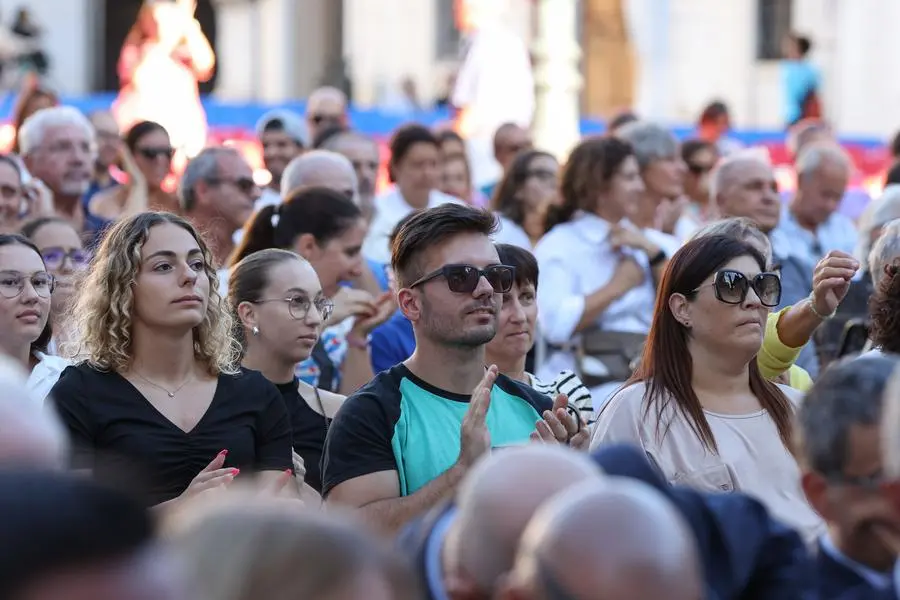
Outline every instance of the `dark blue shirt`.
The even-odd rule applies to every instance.
[[[414,334],[411,323],[401,312],[397,311],[386,322],[374,329],[370,336],[370,356],[373,372],[377,374],[402,362],[411,356],[416,346]]]

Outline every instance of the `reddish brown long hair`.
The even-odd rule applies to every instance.
[[[670,259],[659,285],[653,320],[640,365],[626,385],[642,382],[646,384],[644,396],[645,416],[655,409],[657,421],[657,436],[663,437],[668,429],[669,423],[662,429],[663,414],[672,400],[706,448],[717,453],[717,445],[699,400],[692,386],[692,358],[688,348],[689,330],[676,320],[670,309],[668,300],[672,294],[679,293],[692,300],[697,289],[707,277],[735,258],[749,255],[764,271],[766,266],[765,258],[749,244],[728,236],[713,235],[699,238],[688,242]],[[776,385],[763,377],[754,358],[749,365],[750,389],[775,422],[783,443],[790,448],[793,409],[789,400]]]

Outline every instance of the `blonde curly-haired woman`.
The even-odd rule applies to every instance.
[[[83,361],[65,370],[51,393],[73,440],[73,466],[142,491],[152,506],[227,484],[243,470],[242,480],[257,472],[262,483],[273,484],[291,479],[291,433],[288,415],[277,389],[259,373],[237,369],[238,347],[231,335],[232,319],[218,291],[210,250],[190,223],[172,214],[150,212],[121,220],[106,234],[78,294],[74,307]]]

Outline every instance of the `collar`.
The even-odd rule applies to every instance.
[[[601,218],[595,214],[584,211],[578,211],[572,222],[574,227],[578,234],[590,243],[596,245],[606,242],[612,227],[611,223]]]
[[[820,544],[821,550],[833,560],[851,571],[864,580],[867,584],[876,589],[883,590],[890,587],[892,575],[877,571],[844,555],[834,544],[827,533],[820,538]],[[898,575],[896,566],[893,575],[895,581]]]
[[[441,562],[441,554],[448,531],[456,515],[456,508],[452,508],[439,518],[435,523],[426,545],[425,552],[425,571],[427,584],[432,598],[436,600],[449,600],[445,587],[444,580],[443,566]]]

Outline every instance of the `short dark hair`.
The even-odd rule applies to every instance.
[[[796,33],[792,33],[791,36],[797,45],[798,51],[801,57],[805,57],[808,54],[812,47],[812,42],[809,37],[801,35]]]
[[[900,184],[900,160],[899,160],[893,164],[886,173],[884,185],[886,186],[896,184]]]
[[[894,134],[890,143],[890,151],[892,158],[896,159],[900,159],[900,131]]]
[[[129,558],[149,547],[153,540],[154,524],[146,507],[136,499],[83,477],[70,474],[15,471],[0,472],[0,553],[0,598],[11,598],[52,573],[102,562]]]
[[[708,149],[717,152],[716,144],[700,139],[688,139],[681,143],[681,156],[683,161],[689,164],[694,155],[700,151]]]
[[[712,122],[724,116],[728,116],[729,112],[725,103],[717,100],[710,103],[705,107],[701,113],[699,120],[700,125]]]
[[[312,145],[312,149],[321,149],[333,138],[344,133],[352,131],[348,128],[341,125],[330,125],[318,133],[313,140]]]
[[[530,283],[537,291],[539,275],[539,269],[537,261],[533,254],[527,250],[515,245],[498,243],[495,246],[502,264],[515,267],[515,283],[520,287]]]
[[[229,266],[233,266],[249,255],[264,249],[273,248],[289,249],[300,235],[308,233],[313,235],[320,246],[348,231],[363,215],[357,205],[343,194],[333,189],[323,187],[297,188],[283,203],[264,207],[254,214],[245,227],[241,242],[229,259]]]
[[[167,130],[159,123],[151,121],[140,121],[131,127],[124,136],[124,142],[127,148],[132,152],[136,151],[137,143],[146,135],[155,131],[161,131],[168,135]]]
[[[629,123],[638,121],[639,119],[637,115],[630,111],[625,111],[619,113],[610,120],[607,125],[607,131],[613,131]]]
[[[34,251],[38,256],[43,264],[43,256],[38,248],[31,239],[22,234],[0,234],[0,247],[20,245],[28,248]],[[44,353],[46,352],[53,335],[50,318],[48,318],[46,325],[36,340],[31,345],[30,349],[32,354],[37,351]]]
[[[849,431],[853,425],[864,425],[877,426],[881,420],[883,392],[898,362],[897,357],[884,354],[851,357],[829,365],[807,394],[798,411],[797,424],[799,442],[797,446],[798,454],[808,467],[825,476],[841,475],[846,462]]]
[[[472,233],[490,236],[496,232],[498,227],[497,221],[493,214],[488,211],[457,203],[448,203],[440,206],[415,213],[397,232],[391,244],[391,264],[401,286],[408,286],[422,276],[422,254],[427,250],[460,234]]]
[[[285,126],[284,121],[280,118],[272,118],[266,122],[262,129],[263,132],[282,132],[285,130]]]
[[[426,127],[416,123],[403,125],[395,131],[389,143],[390,154],[389,173],[391,181],[394,181],[393,166],[404,159],[414,144],[424,143],[433,145],[436,149],[440,150],[440,142],[433,132]]]

